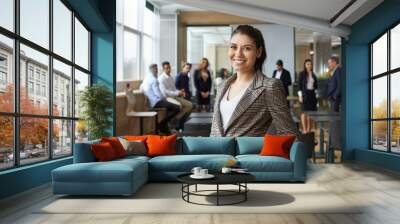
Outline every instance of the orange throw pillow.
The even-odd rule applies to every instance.
[[[176,145],[177,135],[164,136],[154,135],[148,135],[146,141],[148,149],[148,156],[155,157],[155,156],[168,155],[175,155],[176,153]]]
[[[116,157],[115,152],[110,143],[106,142],[104,142],[97,144],[93,144],[91,145],[91,149],[97,161],[103,162],[104,161],[109,161],[117,158],[117,155]]]
[[[269,136],[268,134],[264,136],[264,143],[260,155],[265,156],[278,156],[283,157],[287,159],[289,159],[290,151],[290,149],[296,137],[295,135],[280,136],[270,135]]]
[[[116,137],[103,137],[101,140],[101,142],[109,142],[112,147],[114,151],[117,158],[125,157],[126,155],[126,151],[123,146],[120,142],[118,138]]]
[[[123,136],[123,138],[129,141],[136,141],[140,140],[138,141],[143,141],[145,142],[147,138],[147,137],[146,135],[142,136],[144,135],[140,136]]]

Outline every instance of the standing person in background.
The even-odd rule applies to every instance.
[[[212,84],[211,75],[210,71],[208,69],[209,63],[207,58],[202,58],[200,62],[199,67],[194,73],[194,82],[196,89],[196,94],[199,106],[201,111],[209,111],[210,107],[210,96]]]
[[[280,58],[276,63],[276,70],[274,70],[273,74],[273,78],[276,78],[281,80],[283,84],[285,92],[286,98],[289,94],[289,86],[292,85],[292,81],[291,79],[290,72],[283,68],[283,62]],[[288,104],[289,106],[289,101]]]
[[[330,71],[330,76],[331,76],[328,83],[327,94],[328,99],[330,103],[331,109],[332,110],[336,112],[339,112],[340,103],[341,99],[340,88],[341,90],[340,80],[342,75],[342,71],[340,67],[339,66],[339,58],[335,56],[333,56],[329,58],[328,63],[328,67]]]
[[[318,87],[317,84],[317,78],[313,71],[312,62],[309,58],[304,61],[304,67],[302,71],[299,76],[299,89],[298,94],[301,105],[301,111],[302,109],[301,117],[302,129],[303,133],[310,133],[314,126],[314,122],[303,112],[308,111],[317,111],[317,106],[316,91]]]
[[[176,75],[175,85],[176,89],[181,90],[183,90],[185,93],[184,97],[185,99],[190,101],[191,99],[192,94],[190,90],[190,80],[189,73],[191,69],[192,65],[191,64],[186,62],[183,66],[182,69],[182,71],[178,73],[177,77]]]
[[[174,79],[171,75],[171,67],[169,61],[162,62],[163,72],[158,78],[159,83],[162,94],[166,97],[168,102],[176,104],[180,107],[180,111],[175,117],[177,121],[176,129],[180,131],[184,129],[184,124],[189,116],[193,107],[192,103],[184,98],[186,92],[182,89],[178,91],[175,87],[175,83]]]

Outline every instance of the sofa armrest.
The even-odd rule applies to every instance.
[[[306,180],[307,162],[307,152],[306,150],[303,142],[296,141],[293,144],[290,151],[290,159],[293,163],[294,168],[293,173],[293,177],[295,181],[304,181]]]
[[[92,141],[93,142],[76,143],[74,146],[73,161],[73,163],[78,163],[95,162],[96,160],[91,150],[91,145],[94,144],[98,143],[101,141],[96,142]]]

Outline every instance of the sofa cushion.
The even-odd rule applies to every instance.
[[[120,141],[126,152],[126,155],[139,155],[143,156],[147,155],[147,150],[145,142],[140,140],[127,140],[123,138],[119,138]]]
[[[227,162],[227,161],[231,159],[236,159],[230,155],[220,155],[210,154],[208,155],[183,155],[167,156],[163,156],[155,157],[149,160],[149,170],[154,172],[155,171],[159,171],[168,172],[172,171],[177,172],[191,172],[192,167],[202,167],[208,169],[213,172],[219,171]]]
[[[293,165],[292,161],[289,160],[282,157],[272,156],[249,155],[239,155],[235,157],[238,161],[241,168],[247,168],[249,172],[292,172],[293,170]]]
[[[176,153],[176,145],[177,135],[164,136],[156,135],[148,135],[146,142],[147,143],[148,151],[148,156],[152,157],[156,156],[171,155],[175,155]]]
[[[263,144],[264,138],[262,137],[238,137],[236,138],[237,144],[236,155],[251,154],[258,154],[260,153],[262,148],[263,148]]]
[[[64,182],[128,182],[132,181],[132,177],[134,172],[142,172],[147,169],[143,168],[147,166],[146,162],[138,159],[132,159],[128,160],[127,159],[123,160],[118,160],[106,162],[79,163],[67,165],[53,170],[53,181]]]
[[[103,142],[107,142],[111,144],[111,145],[114,150],[115,154],[117,158],[121,158],[126,156],[126,152],[118,137],[104,137],[100,140]]]
[[[96,159],[96,161],[100,161],[101,162],[113,160],[118,158],[111,144],[107,142],[103,142],[98,144],[93,144],[91,145],[91,149]]]
[[[128,136],[123,136],[123,138],[130,141],[135,140],[146,141],[147,137],[146,135],[142,135],[138,136],[126,135]]]
[[[102,141],[98,140],[95,140],[86,142],[79,143],[75,143],[74,151],[73,156],[73,162],[76,163],[94,162],[97,160],[96,159],[92,151],[91,150],[91,145],[94,144],[98,144]]]
[[[183,137],[181,143],[181,150],[180,150],[182,154],[190,155],[209,154],[219,154],[234,155],[235,151],[235,143],[233,137]]]
[[[283,135],[279,136],[266,134],[264,137],[264,144],[262,149],[260,155],[265,156],[278,156],[283,157],[289,159],[290,149],[296,137],[295,135]]]

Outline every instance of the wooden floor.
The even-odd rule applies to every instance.
[[[226,223],[231,224],[244,223],[249,224],[258,223],[302,223],[306,224],[319,223],[363,223],[396,224],[400,223],[400,175],[379,169],[356,163],[348,163],[344,164],[314,164],[310,166],[308,182],[319,184],[350,203],[358,202],[364,204],[361,213],[353,214],[150,214],[38,214],[33,212],[38,208],[54,200],[48,185],[0,202],[0,223],[26,223],[30,224],[71,223],[78,223],[130,224],[155,224],[159,223],[166,224],[209,224],[215,224]]]

